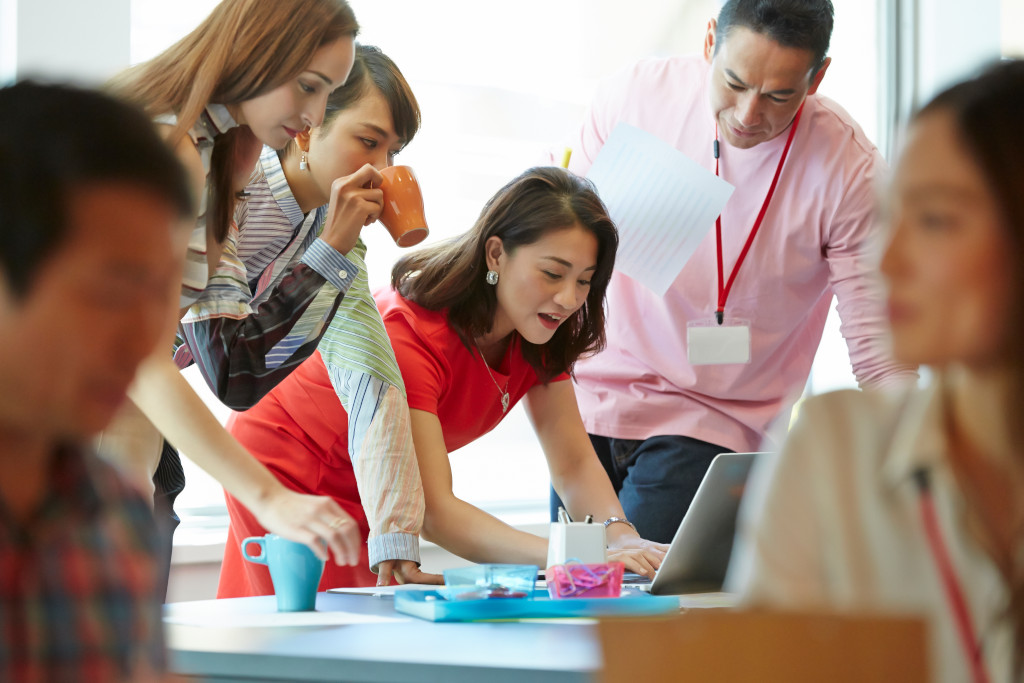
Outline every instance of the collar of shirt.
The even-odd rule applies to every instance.
[[[215,129],[215,135],[222,133],[238,125],[229,112],[226,106],[222,104],[208,104],[205,111]]]
[[[217,136],[238,125],[229,113],[225,105],[217,104],[209,104],[203,111],[190,132],[194,142],[201,150],[205,148],[211,150]],[[209,164],[208,157],[204,157],[204,169],[209,174]]]
[[[260,159],[260,163],[270,191],[274,199],[293,227],[297,227],[302,223],[304,216],[289,186],[282,166],[277,151],[270,147],[264,146]]]
[[[913,390],[902,409],[903,414],[897,425],[883,468],[883,477],[894,487],[911,479],[915,471],[921,468],[931,469],[945,466],[948,447],[943,426],[942,385],[941,378],[936,378],[927,389]]]

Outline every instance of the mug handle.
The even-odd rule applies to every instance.
[[[250,537],[243,540],[240,547],[244,559],[254,563],[266,565],[267,561],[265,538],[261,536],[256,537]],[[249,544],[257,544],[260,548],[260,553],[255,556],[249,555],[246,550]]]

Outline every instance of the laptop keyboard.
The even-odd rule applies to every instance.
[[[640,585],[649,584],[652,582],[652,578],[639,574],[631,572],[624,572],[622,580],[622,585]]]

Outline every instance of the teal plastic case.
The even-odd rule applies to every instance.
[[[399,591],[395,593],[395,607],[397,611],[434,622],[450,622],[542,618],[578,617],[630,616],[664,614],[680,611],[680,602],[678,596],[655,596],[633,589],[624,589],[619,598],[600,598],[550,599],[546,589],[535,589],[532,599],[520,600],[483,599],[479,600],[447,600],[437,591]]]

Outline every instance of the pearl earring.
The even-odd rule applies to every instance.
[[[499,276],[497,272],[493,270],[489,270],[486,274],[485,281],[492,286],[497,284]]]
[[[299,166],[299,170],[308,170],[308,164],[305,150],[303,151],[300,159]]]

